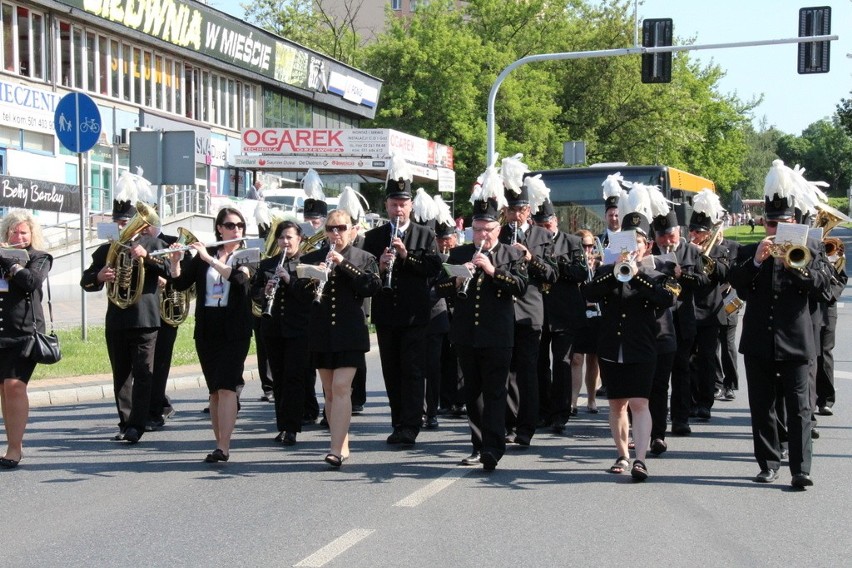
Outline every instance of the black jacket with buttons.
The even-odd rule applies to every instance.
[[[709,256],[715,263],[712,273],[707,275],[709,282],[696,288],[694,294],[695,311],[697,326],[701,327],[708,326],[717,326],[725,323],[727,316],[723,308],[723,298],[722,289],[726,288],[729,275],[729,267],[728,252],[726,248],[716,244],[711,250]],[[698,270],[704,272],[705,262],[702,257]]]
[[[658,315],[660,310],[674,306],[676,296],[664,286],[668,277],[657,271],[641,266],[638,272],[630,281],[623,283],[616,279],[613,272],[614,264],[600,266],[591,282],[583,283],[582,290],[588,301],[598,303],[601,309],[601,318],[597,348],[598,358],[623,363],[636,363],[654,361],[657,356]]]
[[[431,307],[429,292],[435,277],[440,273],[442,265],[433,232],[428,228],[410,221],[402,240],[408,253],[404,260],[397,256],[392,269],[392,293],[384,290],[374,296],[371,302],[371,321],[378,326],[396,326],[427,325],[430,319]],[[362,248],[378,260],[389,245],[392,225],[389,223],[366,232]],[[381,282],[385,285],[386,273],[380,273]]]
[[[8,291],[0,293],[0,339],[27,337],[34,332],[34,320],[36,330],[45,332],[45,323],[42,305],[42,286],[52,266],[53,257],[46,252],[35,250],[30,247],[26,249],[29,256],[28,262],[13,275],[7,274],[4,269],[0,268],[0,278],[5,278],[8,282]]]
[[[345,259],[332,270],[324,287],[320,302],[314,302],[318,281],[309,279],[298,279],[295,285],[295,292],[301,296],[302,301],[312,302],[308,326],[309,348],[312,352],[370,351],[369,334],[362,305],[364,298],[375,296],[381,288],[376,257],[365,251],[348,245],[340,252]],[[329,250],[327,246],[301,257],[302,263],[316,265],[325,262]]]
[[[781,260],[770,256],[759,267],[754,264],[758,243],[740,247],[737,259],[730,273],[730,280],[739,297],[746,302],[742,325],[742,335],[739,348],[740,353],[766,360],[781,361],[799,361],[815,359],[817,355],[813,324],[809,306],[809,298],[829,286],[829,279],[822,269],[819,249],[808,242],[813,258],[804,269],[787,269]]]
[[[682,237],[674,253],[681,270],[681,276],[677,279],[682,289],[676,301],[674,315],[678,338],[682,341],[691,341],[696,335],[697,325],[694,296],[696,290],[709,284],[710,280],[708,276],[704,274],[700,265],[700,256],[698,248],[688,243]],[[657,255],[663,254],[655,243],[652,248],[652,254]]]
[[[298,254],[286,260],[282,266],[290,276],[289,284],[279,278],[276,292],[272,301],[271,316],[261,316],[260,330],[263,335],[290,338],[305,336],[307,332],[311,302],[302,294],[296,294],[296,288],[297,278],[296,267],[301,260]],[[275,256],[262,260],[252,280],[251,287],[252,298],[266,311],[268,307],[265,291],[267,281],[274,280],[283,252]]]
[[[514,346],[514,328],[515,322],[514,297],[523,295],[528,286],[527,266],[522,251],[498,243],[489,254],[495,269],[495,276],[489,276],[477,269],[468,287],[466,299],[459,297],[455,279],[445,275],[436,283],[436,291],[443,297],[453,297],[454,308],[450,326],[450,340],[453,344],[478,348],[510,348]],[[472,243],[451,249],[447,263],[461,265],[471,261],[477,249]]]
[[[544,304],[541,289],[556,282],[557,276],[556,268],[548,251],[552,245],[551,233],[545,229],[531,224],[526,231],[518,231],[517,242],[523,244],[529,251],[532,257],[527,263],[529,283],[524,293],[516,296],[515,307],[515,320],[518,325],[530,325],[535,329],[540,329],[544,323]],[[511,246],[513,230],[511,224],[502,226],[498,239],[504,245]]]
[[[588,279],[588,271],[580,237],[557,231],[547,251],[550,263],[555,266],[556,282],[542,284],[541,289],[543,296],[546,324],[549,330],[554,332],[575,331],[586,326],[586,302],[578,286]]]

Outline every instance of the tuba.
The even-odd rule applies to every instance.
[[[160,303],[159,303],[161,319],[172,327],[176,327],[185,321],[189,313],[190,304],[195,297],[195,285],[184,291],[180,291],[175,288],[172,283],[167,282],[160,294]],[[180,227],[178,229],[178,237],[176,244],[183,246],[198,242],[198,239],[187,229]]]
[[[120,233],[118,240],[112,242],[107,254],[106,265],[115,271],[115,280],[106,283],[106,289],[108,300],[118,307],[124,309],[138,302],[141,296],[144,283],[145,273],[144,263],[139,259],[133,259],[129,252],[129,243],[150,226],[159,224],[159,219],[153,208],[139,200],[135,205],[137,212]]]

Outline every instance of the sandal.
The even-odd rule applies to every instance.
[[[630,465],[629,460],[626,456],[620,456],[615,462],[607,471],[613,474],[623,474]]]
[[[330,453],[325,456],[324,461],[334,468],[340,468],[345,458],[334,454]]]
[[[225,454],[222,450],[217,448],[213,452],[209,454],[205,457],[204,462],[208,463],[225,462],[229,461],[229,454]]]
[[[636,481],[645,481],[648,477],[648,471],[646,465],[640,460],[635,460],[632,467],[631,472],[631,477]]]

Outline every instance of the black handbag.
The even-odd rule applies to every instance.
[[[50,286],[48,277],[47,281],[48,299],[48,303],[50,318],[50,333],[43,333],[36,330],[29,339],[22,353],[23,356],[28,358],[36,363],[45,364],[54,364],[61,360],[61,352],[59,339],[54,330]],[[34,329],[36,328],[36,323],[34,311],[32,304],[32,297],[30,297]]]

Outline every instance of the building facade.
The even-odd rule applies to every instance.
[[[240,130],[257,127],[356,127],[374,117],[382,82],[360,71],[281,38],[193,0],[35,0],[0,4],[0,177],[60,184],[78,184],[78,156],[61,147],[54,130],[54,111],[59,100],[68,92],[84,92],[94,99],[102,116],[97,146],[84,155],[85,204],[91,213],[110,210],[114,183],[130,162],[129,134],[136,130],[195,131],[196,180],[194,186],[164,186],[164,204],[171,212],[207,212],[211,195],[243,196],[252,176],[233,165],[233,157],[240,154]],[[2,197],[1,206],[32,206]],[[56,223],[67,211],[57,211]]]

